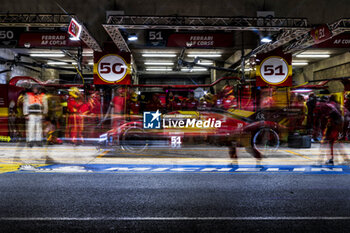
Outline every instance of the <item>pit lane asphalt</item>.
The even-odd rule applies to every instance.
[[[268,174],[246,173],[242,174],[212,173],[154,173],[113,173],[109,174],[89,173],[80,174],[70,173],[61,174],[23,173],[6,173],[0,175],[0,232],[350,232],[350,175],[342,175],[279,174],[273,173]]]
[[[234,173],[190,173],[186,172],[166,173],[149,173],[139,172],[117,173],[79,173],[75,170],[68,170],[64,173],[47,173],[21,172],[7,173],[17,169],[17,162],[0,176],[0,232],[216,232],[350,232],[350,175],[287,173],[280,172],[260,173],[256,172]],[[229,163],[227,148],[206,147],[198,148],[187,148],[182,151],[158,150],[135,154],[106,151],[97,153],[94,148],[61,146],[48,148],[18,148],[9,146],[1,148],[2,161],[13,161],[18,155],[21,160],[34,155],[33,161],[40,164],[42,156],[47,153],[55,159],[68,163],[80,161],[82,165],[87,162],[91,164],[127,164],[131,162],[139,164],[216,164]],[[284,148],[282,152],[271,154],[263,163],[272,164],[314,164],[321,150],[315,148],[299,150]],[[238,161],[241,164],[254,164],[255,160],[243,150]]]

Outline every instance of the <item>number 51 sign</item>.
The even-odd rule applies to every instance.
[[[257,81],[257,86],[292,86],[292,72],[291,59],[292,59],[290,54],[287,55],[283,54],[275,55],[267,54],[269,55],[261,55],[257,57],[257,67],[256,71]]]
[[[130,65],[130,54],[106,54],[94,53],[94,84],[111,84],[126,85],[131,84]]]

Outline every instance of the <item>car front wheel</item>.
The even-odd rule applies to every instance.
[[[253,149],[259,152],[264,155],[268,155],[270,153],[275,152],[279,148],[280,142],[279,136],[277,132],[273,129],[269,128],[261,128],[259,129],[253,133],[252,138],[252,145]]]

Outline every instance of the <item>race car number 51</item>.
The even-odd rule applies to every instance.
[[[119,82],[124,79],[128,72],[128,68],[127,64],[123,58],[118,55],[114,54],[109,54],[104,56],[98,61],[97,68],[97,72],[99,77],[106,82],[113,83]]]
[[[282,57],[276,56],[271,56],[273,57],[269,57],[264,60],[263,61],[260,66],[260,70],[261,78],[266,82],[270,84],[274,84],[274,85],[283,83],[288,77],[289,73],[288,67],[288,63]]]

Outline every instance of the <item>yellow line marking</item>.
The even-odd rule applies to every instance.
[[[183,157],[178,157],[164,156],[160,155],[144,154],[139,154],[131,153],[123,152],[118,154],[123,155],[127,155],[142,156],[146,156],[154,158],[165,158],[176,159],[181,158]],[[123,157],[118,157],[121,158]]]
[[[293,154],[298,156],[309,160],[314,160],[309,157],[296,152],[288,150],[284,150],[285,152]]]
[[[101,158],[109,152],[108,150],[106,151],[105,151],[97,156],[97,158]]]
[[[55,147],[39,148],[34,147],[32,148],[28,148],[12,147],[0,147],[2,151],[3,150],[28,150],[32,151],[39,150],[37,151],[50,150],[68,150],[72,151],[81,150],[85,151],[87,150],[94,151],[97,149],[95,148],[64,148]]]

